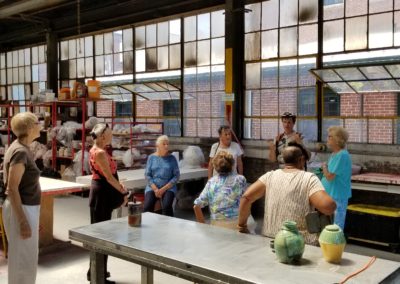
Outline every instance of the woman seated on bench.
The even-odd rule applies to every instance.
[[[208,205],[210,210],[211,225],[214,225],[234,229],[236,229],[238,218],[238,211],[241,197],[246,189],[246,181],[245,177],[233,172],[234,159],[232,155],[225,151],[219,151],[212,161],[214,169],[218,172],[218,174],[209,179],[205,187],[198,198],[194,202],[194,211],[198,222],[205,223],[204,216],[202,212],[202,208]]]
[[[179,167],[176,159],[173,155],[169,154],[169,141],[168,136],[163,135],[158,137],[156,144],[157,149],[155,153],[149,156],[146,166],[145,175],[148,182],[145,191],[144,212],[154,212],[156,203],[159,199],[161,201],[162,215],[173,216],[173,210],[172,206],[177,190],[176,183],[178,182],[180,174]]]

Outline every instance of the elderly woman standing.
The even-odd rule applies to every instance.
[[[240,199],[246,189],[246,181],[245,177],[232,171],[234,163],[234,159],[232,155],[225,151],[220,151],[212,160],[214,168],[219,174],[209,179],[205,187],[198,198],[194,202],[194,211],[198,222],[205,223],[205,220],[201,208],[209,206],[212,225],[235,229],[237,227]]]
[[[101,123],[95,125],[90,134],[94,140],[94,145],[90,150],[89,161],[92,172],[92,179],[89,200],[91,224],[109,220],[111,219],[112,211],[117,207],[121,206],[124,201],[123,195],[127,194],[125,187],[119,182],[117,172],[117,164],[107,152],[106,147],[112,142],[112,131],[107,124]],[[107,270],[107,255],[104,255],[105,273],[104,277],[106,278],[110,276]],[[89,282],[91,278],[90,267],[87,273],[87,279]],[[111,284],[116,282],[105,279],[105,283]],[[116,196],[120,198],[113,198]]]
[[[175,157],[169,153],[169,138],[165,135],[161,135],[156,141],[156,145],[157,149],[155,153],[149,156],[146,166],[145,175],[148,182],[145,191],[144,212],[153,212],[157,199],[161,199],[162,211],[162,215],[173,216],[173,211],[172,204],[177,191],[176,183],[178,182],[180,174],[178,163]]]
[[[15,115],[11,121],[11,128],[17,139],[11,144],[4,157],[4,176],[7,197],[3,205],[3,220],[9,244],[8,261],[8,284],[22,284],[35,283],[37,271],[38,255],[39,221],[40,210],[41,190],[39,182],[40,171],[34,162],[33,155],[28,147],[34,140],[40,136],[40,125],[37,118],[33,113],[27,112]]]
[[[333,126],[328,128],[327,146],[333,151],[328,161],[328,164],[324,163],[322,167],[323,173],[323,177],[321,181],[328,194],[334,199],[337,205],[334,218],[334,223],[338,225],[343,229],[344,229],[348,200],[351,196],[351,175],[352,161],[349,152],[345,149],[348,138],[348,132],[343,127],[337,126]]]

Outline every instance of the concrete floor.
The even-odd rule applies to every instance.
[[[36,283],[55,284],[64,284],[88,283],[86,280],[86,273],[89,263],[89,254],[80,244],[72,242],[73,243],[64,243],[60,248],[51,250],[40,255],[38,267],[38,274]],[[67,196],[60,196],[55,199],[54,218],[54,235],[57,240],[68,242],[68,229],[89,224],[89,220],[88,199],[72,195]],[[111,279],[120,284],[136,283],[140,283],[140,266],[113,257],[109,257],[109,270],[111,273]],[[370,256],[374,255],[378,257],[400,262],[400,254],[395,254],[352,244],[346,245],[346,251],[360,254]],[[166,274],[155,271],[155,283],[170,284],[193,283]],[[7,262],[0,252],[0,283],[7,283]],[[194,216],[192,211],[176,210],[176,216],[182,218],[193,220]]]

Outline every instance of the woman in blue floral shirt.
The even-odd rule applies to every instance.
[[[208,205],[210,210],[211,223],[210,224],[235,229],[237,224],[238,212],[241,195],[246,191],[246,181],[245,177],[233,172],[234,158],[230,153],[223,151],[219,151],[212,161],[214,168],[218,173],[218,175],[212,177],[208,182],[198,198],[194,202],[194,211],[198,222],[205,223],[204,216],[202,212],[202,208]]]

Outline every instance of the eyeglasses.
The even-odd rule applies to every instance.
[[[109,127],[108,123],[106,123],[105,126],[106,127],[102,130],[101,135],[105,133],[105,132]]]

